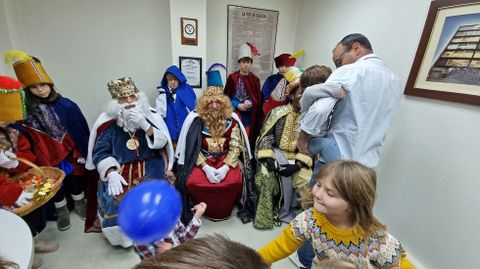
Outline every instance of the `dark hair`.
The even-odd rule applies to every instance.
[[[196,268],[209,269],[223,268],[232,269],[241,269],[245,268],[256,269],[266,269],[270,268],[258,253],[253,249],[240,243],[232,241],[226,237],[218,234],[214,234],[201,238],[196,238],[188,241],[174,248],[146,259],[136,266],[135,269],[192,269]]]
[[[249,57],[242,57],[244,58],[240,58],[238,61],[239,64],[241,61],[247,60],[251,63],[253,63],[253,59]]]
[[[49,85],[51,91],[48,97],[44,98],[40,98],[40,97],[34,95],[31,91],[31,86],[26,87],[24,90],[26,99],[25,101],[28,113],[33,111],[37,108],[40,103],[51,103],[57,100],[61,95],[56,92],[52,84],[47,83],[46,85]]]
[[[303,74],[301,75],[300,80],[300,86],[304,89],[310,86],[321,83],[324,83],[328,78],[332,72],[330,68],[326,66],[322,65],[323,66],[317,65],[313,65],[305,70]]]
[[[372,51],[373,50],[370,42],[363,34],[357,33],[352,33],[354,34],[350,34],[344,37],[338,44],[342,44],[344,46],[348,49],[350,49],[355,42],[359,43],[361,46],[367,49]]]

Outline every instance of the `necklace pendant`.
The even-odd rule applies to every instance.
[[[126,143],[126,145],[127,149],[132,150],[132,151],[138,149],[139,145],[139,141],[137,139],[133,138],[129,139]]]

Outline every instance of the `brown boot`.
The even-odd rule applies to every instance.
[[[86,204],[85,199],[81,199],[83,200],[74,201],[75,208],[75,212],[78,214],[81,219],[85,221],[86,217]]]
[[[34,256],[32,264],[32,269],[35,269],[41,267],[43,263],[43,261],[40,257],[36,256]]]
[[[57,218],[57,229],[60,231],[64,231],[68,230],[71,226],[70,219],[69,215],[70,213],[66,205],[63,206],[59,208],[56,208]]]
[[[39,240],[35,242],[35,252],[40,253],[48,253],[56,251],[59,247],[59,245],[57,242],[53,241],[45,241]]]

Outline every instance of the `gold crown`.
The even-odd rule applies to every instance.
[[[204,93],[204,96],[212,97],[217,96],[222,96],[224,95],[223,91],[223,87],[215,86],[208,86]]]
[[[135,85],[133,80],[129,77],[122,77],[118,79],[117,80],[111,81],[107,84],[108,88],[108,90],[110,93],[112,97],[117,99],[127,97],[135,94],[139,92],[139,90]]]

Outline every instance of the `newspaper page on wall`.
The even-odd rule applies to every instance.
[[[276,40],[276,36],[279,11],[228,5],[228,36],[227,59],[227,72],[230,73],[238,70],[237,58],[238,59],[239,48],[243,43],[248,42],[253,43],[258,49],[260,56],[255,56],[251,70],[260,78],[262,84],[267,77],[271,75],[273,66]]]

